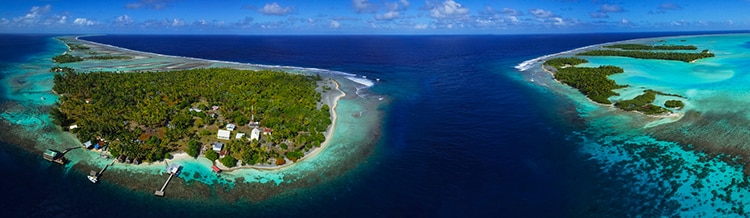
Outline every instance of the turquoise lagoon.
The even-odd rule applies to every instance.
[[[526,80],[552,94],[563,94],[576,105],[578,115],[584,119],[584,130],[568,140],[578,140],[583,146],[582,152],[605,165],[601,169],[621,178],[636,178],[637,182],[628,187],[645,199],[662,199],[655,205],[646,205],[665,210],[679,210],[681,216],[712,216],[720,214],[727,216],[745,216],[750,215],[744,205],[750,204],[750,187],[748,170],[750,159],[750,71],[750,35],[744,34],[672,37],[631,40],[617,43],[623,43],[695,45],[699,48],[697,52],[706,49],[715,54],[714,58],[701,59],[691,63],[677,61],[647,60],[622,57],[601,57],[579,56],[590,62],[580,66],[595,67],[602,65],[612,65],[624,68],[624,73],[610,76],[616,83],[630,87],[614,90],[621,95],[610,98],[613,102],[634,97],[649,89],[682,96],[658,96],[654,104],[661,105],[667,100],[674,99],[681,100],[686,104],[685,108],[674,110],[672,116],[660,117],[651,117],[631,112],[624,112],[613,107],[595,104],[574,89],[555,82],[549,74],[541,69],[541,63],[548,58],[560,56],[570,56],[584,50],[597,49],[606,44],[586,47],[525,62],[518,66]]]

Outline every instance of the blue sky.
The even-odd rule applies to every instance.
[[[699,1],[695,0],[673,1],[541,0],[372,0],[280,0],[276,1],[206,0],[35,0],[0,0],[0,33],[120,33],[143,34],[496,34],[663,31],[750,30],[750,0]]]

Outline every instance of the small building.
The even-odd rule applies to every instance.
[[[93,145],[91,141],[86,141],[88,142],[84,142],[83,145],[84,147],[88,149],[91,148],[92,144]]]
[[[234,124],[230,124],[232,123],[226,125],[226,129],[230,131],[234,131],[236,129],[236,125]]]
[[[236,134],[235,139],[242,139],[243,136],[244,138],[245,134],[245,133],[240,132]]]
[[[268,128],[264,128],[263,131],[263,135],[271,135],[273,131],[272,129]]]
[[[231,135],[231,132],[227,130],[218,130],[217,134],[217,138],[223,140],[229,140]]]
[[[257,128],[253,128],[253,130],[251,132],[249,140],[251,140],[249,141],[255,140],[259,141],[260,133],[262,132]]]
[[[214,165],[213,167],[212,165],[212,170],[216,173],[220,173],[221,171],[221,169]]]
[[[215,111],[219,109],[219,106],[212,106],[211,109]]]
[[[78,128],[78,125],[76,124],[69,126],[69,130],[72,130]]]
[[[50,149],[48,149],[43,153],[43,157],[48,160],[51,161],[57,159],[60,154],[60,152]]]
[[[202,112],[202,110],[198,108],[197,108],[193,107],[195,108],[190,108],[189,111],[194,112]]]
[[[219,142],[217,142],[213,144],[212,150],[217,151],[215,152],[220,152],[223,148],[223,143]]]

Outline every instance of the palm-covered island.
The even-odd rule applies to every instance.
[[[544,69],[554,71],[554,78],[562,83],[577,89],[591,100],[595,102],[608,105],[613,104],[609,97],[620,95],[613,90],[629,86],[618,84],[607,76],[625,72],[622,68],[615,66],[583,67],[578,67],[579,64],[588,63],[585,59],[574,57],[559,57],[548,60],[544,63]],[[576,54],[578,56],[618,56],[643,59],[651,59],[668,60],[690,62],[704,58],[715,57],[707,49],[700,52],[672,52],[672,50],[697,50],[697,46],[689,45],[665,45],[615,44],[603,46],[604,49],[587,51]],[[651,90],[645,90],[642,94],[631,99],[616,101],[613,106],[628,111],[638,111],[650,115],[662,114],[671,112],[668,108],[678,109],[683,107],[684,103],[679,100],[667,100],[663,106],[653,105],[656,95],[670,96],[682,98],[682,96]],[[668,50],[671,52],[656,51],[652,50]]]
[[[59,103],[50,112],[55,122],[75,134],[84,145],[105,146],[113,156],[148,162],[161,160],[170,156],[170,152],[183,151],[196,158],[201,153],[211,160],[219,159],[224,166],[233,167],[239,162],[243,165],[283,165],[287,160],[296,161],[312,149],[319,146],[326,139],[324,134],[331,123],[331,108],[322,102],[321,94],[331,90],[330,84],[319,76],[307,76],[267,70],[254,71],[218,68],[186,70],[163,72],[125,73],[102,72],[78,73],[71,69],[55,67],[54,90],[60,97]]]

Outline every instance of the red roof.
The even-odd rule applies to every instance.
[[[220,173],[221,172],[221,168],[220,170],[217,166],[212,166],[212,170],[217,173]]]

